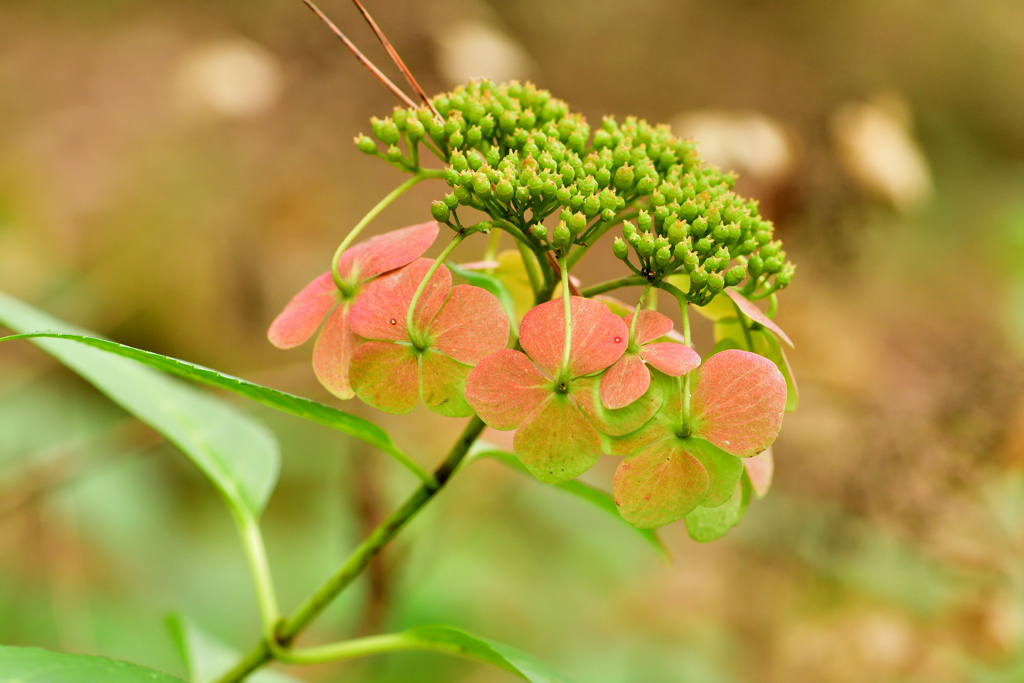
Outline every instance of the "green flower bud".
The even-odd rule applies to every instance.
[[[691,290],[692,291],[706,283],[708,279],[708,275],[702,266],[697,265],[691,272],[690,270]]]
[[[691,223],[698,215],[698,206],[692,199],[688,199],[680,206],[680,216]]]
[[[560,204],[565,205],[570,201],[571,195],[571,191],[569,187],[562,186],[557,189],[555,193],[555,197]]]
[[[535,112],[530,109],[525,109],[520,115],[518,119],[518,126],[526,130],[530,130],[536,125],[537,117]]]
[[[536,197],[540,195],[544,182],[539,175],[535,175],[528,180],[527,185],[530,195]]]
[[[656,178],[648,175],[645,175],[638,180],[636,184],[636,190],[641,195],[647,195],[651,193],[656,186]]]
[[[507,178],[503,178],[496,184],[495,191],[496,195],[501,201],[506,202],[510,200],[515,192],[512,183]]]
[[[682,242],[689,234],[689,225],[684,222],[676,220],[669,225],[668,232],[668,238],[671,245],[676,245]]]
[[[462,147],[464,143],[464,137],[462,133],[457,131],[448,137],[449,143],[452,147]]]
[[[655,262],[659,267],[663,267],[671,261],[672,256],[672,252],[668,246],[665,246],[658,249],[655,254]]]
[[[656,207],[662,206],[668,203],[664,194],[656,190],[651,194],[650,198],[650,202],[651,206]]]
[[[453,150],[448,161],[451,167],[460,172],[463,171],[468,170],[469,166],[466,156],[460,150]]]
[[[404,131],[406,128],[407,121],[409,114],[408,110],[396,106],[392,115],[392,118],[399,131]]]
[[[451,209],[455,208],[459,205],[459,201],[454,192],[445,195],[444,200],[445,204]]]
[[[546,198],[550,198],[555,196],[558,189],[559,189],[557,185],[554,180],[549,178],[543,182],[541,189],[542,195]]]
[[[584,200],[583,211],[588,219],[597,215],[601,210],[601,201],[597,195],[590,195]]]
[[[554,242],[557,248],[563,251],[571,244],[573,238],[570,230],[564,222],[559,222],[554,231]]]
[[[610,209],[614,210],[618,205],[617,196],[613,190],[606,188],[600,192],[598,196],[599,198],[602,210]]]
[[[639,229],[643,231],[648,231],[652,229],[653,221],[648,211],[642,208],[638,213],[637,222]]]
[[[748,261],[747,265],[748,273],[753,277],[757,277],[764,272],[764,260],[757,254],[753,254]]]
[[[707,233],[708,227],[707,220],[702,216],[697,216],[691,223],[691,233],[698,237],[702,237]]]
[[[476,171],[480,170],[484,166],[486,162],[482,154],[477,149],[471,149],[466,154],[468,163],[471,170]]]
[[[601,212],[601,220],[609,223],[614,222],[616,214],[614,210],[610,209],[603,209]]]
[[[707,278],[707,285],[710,291],[717,293],[723,291],[725,284],[725,280],[723,275],[719,273],[710,273]]]
[[[628,246],[620,237],[616,237],[613,243],[613,255],[620,260],[626,260],[628,257]]]
[[[581,193],[588,195],[595,194],[598,189],[598,184],[592,175],[588,175],[588,176],[579,181],[577,184]]]
[[[653,236],[649,233],[645,233],[641,239],[637,247],[637,250],[640,256],[645,259],[649,259],[655,252],[655,244]]]
[[[574,212],[568,221],[569,226],[572,231],[577,234],[583,230],[586,226],[587,222],[586,216],[580,212]]]
[[[484,156],[485,162],[489,165],[496,168],[501,161],[500,149],[496,146],[494,146],[487,150]]]
[[[547,228],[542,224],[538,223],[531,226],[530,230],[532,235],[537,239],[543,241],[548,239],[548,235]]]
[[[670,246],[670,243],[667,237],[663,236],[655,236],[655,245],[657,250],[661,248]]]
[[[781,289],[789,285],[795,272],[795,268],[792,264],[786,263],[776,276],[775,281],[776,286]]]
[[[760,230],[755,233],[754,238],[759,245],[763,246],[767,245],[770,241],[772,236],[770,231],[764,230]]]
[[[406,132],[413,141],[419,141],[425,136],[425,126],[416,118],[411,117],[407,120],[406,127]]]
[[[783,265],[782,259],[778,256],[772,256],[764,260],[764,269],[766,272],[774,274],[780,272]]]
[[[717,257],[713,256],[709,256],[704,259],[702,266],[709,272],[713,272],[719,270],[721,262]]]
[[[530,191],[526,186],[520,185],[515,189],[515,197],[518,201],[526,203],[530,198]]]
[[[601,188],[607,188],[611,180],[611,171],[607,168],[603,167],[598,169],[594,176]]]
[[[431,203],[431,213],[435,220],[444,223],[448,221],[450,217],[450,209],[444,201],[436,200]]]
[[[584,210],[586,196],[582,193],[578,193],[570,196],[569,208],[576,212]]]
[[[355,138],[358,149],[365,154],[370,155],[375,155],[378,151],[376,145],[371,138],[363,134],[361,134]]]
[[[460,204],[466,205],[470,202],[471,194],[470,189],[463,185],[459,185],[454,190],[454,194],[458,200]]]
[[[498,117],[498,125],[500,130],[504,133],[511,133],[517,126],[518,120],[518,116],[514,110],[506,110]]]
[[[712,234],[716,241],[725,242],[729,236],[729,227],[727,223],[720,223],[712,229]]]
[[[764,245],[759,252],[766,258],[776,256],[780,253],[782,244],[778,240]]]
[[[450,116],[444,124],[444,135],[449,137],[458,132],[460,132],[460,120],[454,116]]]
[[[634,171],[632,166],[626,165],[618,168],[615,173],[614,180],[614,186],[621,190],[627,190],[633,187],[634,181]]]
[[[696,251],[700,254],[706,254],[710,252],[714,244],[713,240],[709,237],[704,237],[697,241],[695,245]]]
[[[745,265],[737,265],[726,271],[724,278],[726,286],[736,286],[746,278],[747,274],[747,270]]]
[[[715,254],[716,257],[723,261],[727,263],[731,260],[731,255],[729,249],[724,247],[720,247]]]
[[[436,119],[431,119],[425,126],[431,138],[436,141],[440,141],[444,139],[444,124]]]
[[[479,172],[474,176],[473,187],[473,192],[479,196],[484,197],[489,196],[491,192],[491,183],[484,174]]]
[[[605,130],[599,130],[594,133],[593,142],[593,146],[599,149],[609,147],[613,144],[613,139],[610,133]]]

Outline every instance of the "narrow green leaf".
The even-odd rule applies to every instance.
[[[35,648],[0,646],[0,681],[6,683],[182,683],[180,679],[132,664],[100,657],[57,653]]]
[[[185,662],[190,683],[207,683],[215,680],[229,670],[239,661],[240,653],[204,632],[191,621],[179,615],[171,615],[167,621],[171,635]],[[264,668],[246,678],[247,683],[300,683],[297,679]]]
[[[37,332],[0,339],[2,341],[13,339],[51,338],[76,342],[143,363],[159,370],[207,385],[229,391],[280,411],[335,429],[360,440],[391,455],[407,466],[408,458],[393,442],[387,433],[372,422],[318,402],[263,386],[195,364],[99,338],[77,334],[66,334],[47,332]],[[4,322],[1,310],[0,323]]]
[[[80,375],[127,411],[153,428],[182,450],[219,490],[232,507],[242,514],[258,517],[276,483],[280,457],[277,443],[272,433],[259,423],[215,398],[162,375],[133,361],[110,354],[98,349],[54,339],[39,338],[33,342]],[[64,323],[10,297],[0,293],[0,324],[18,332],[48,329],[74,335],[89,336],[87,332]]]
[[[442,651],[491,664],[516,674],[531,683],[570,683],[568,679],[532,657],[509,646],[472,635],[464,631],[449,626],[427,625],[406,630],[403,635],[414,641],[421,643],[424,648]]]
[[[491,293],[497,298],[510,321],[512,334],[518,338],[518,327],[514,301],[511,293],[505,285],[498,279],[490,275],[465,268],[459,265],[448,262],[446,264],[452,273],[466,280],[468,284],[479,287]]]
[[[668,552],[654,529],[637,529],[621,518],[612,496],[608,493],[575,480],[572,480],[555,485],[555,486],[590,503],[599,509],[612,516],[641,537],[662,557],[666,560],[670,559]],[[496,460],[520,472],[529,475],[528,471],[515,454],[501,450],[486,442],[478,441],[474,446],[467,461],[471,461],[486,457]]]

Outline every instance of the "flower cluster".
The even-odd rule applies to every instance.
[[[318,277],[291,302],[270,328],[271,341],[285,349],[303,342],[323,324],[313,359],[318,378],[340,398],[356,397],[388,413],[407,413],[419,402],[440,415],[455,417],[474,415],[496,430],[516,430],[512,448],[527,470],[543,482],[563,483],[589,470],[603,453],[623,457],[614,477],[614,498],[622,517],[639,528],[656,527],[684,518],[692,537],[709,541],[740,520],[751,492],[762,495],[771,477],[771,453],[754,460],[774,442],[785,410],[795,408],[796,387],[779,341],[790,339],[752,300],[770,298],[789,283],[794,270],[755,203],[733,193],[735,176],[704,165],[691,142],[637,118],[604,119],[596,132],[562,101],[528,83],[499,85],[483,80],[433,98],[434,109],[396,109],[391,117],[372,120],[373,137],[357,137],[359,148],[419,177],[443,178],[450,190],[430,207],[435,222],[394,231],[345,249],[354,234],[343,243],[335,270]],[[593,293],[642,284],[644,291],[634,310],[613,310],[614,302],[584,296],[569,269],[600,237],[619,224],[622,228],[611,249],[633,274],[591,289]],[[452,271],[442,263],[468,236],[496,229],[511,234],[520,250],[502,255],[493,239],[486,260],[451,269],[471,283],[452,286]],[[692,306],[714,320],[717,345],[703,361],[690,345],[688,309]],[[680,336],[668,317],[643,305],[653,288],[675,296],[685,325]],[[440,223],[456,233],[437,261],[421,257],[438,234]],[[444,169],[424,169],[419,159],[421,148],[443,160]],[[465,226],[458,211],[469,208],[487,214],[484,221]]]

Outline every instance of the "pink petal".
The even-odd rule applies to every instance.
[[[639,312],[635,334],[635,342],[639,345],[646,344],[670,333],[673,329],[672,319],[658,312],[644,309]],[[633,313],[622,317],[628,329],[632,323]]]
[[[699,366],[701,362],[700,356],[692,349],[686,345],[672,342],[660,342],[647,344],[641,347],[639,352],[641,357],[652,366],[670,376],[681,376]]]
[[[385,412],[396,414],[409,413],[419,400],[419,356],[412,347],[388,342],[365,342],[358,347],[353,355],[350,367],[351,384],[356,395],[366,403]]]
[[[343,279],[354,284],[388,271],[407,265],[422,255],[431,245],[437,237],[439,226],[436,222],[430,221],[385,233],[361,242],[346,250],[339,259],[339,273]]]
[[[428,328],[428,339],[433,347],[462,363],[474,365],[487,356],[505,347],[508,342],[510,323],[500,303],[496,297],[482,288],[466,285],[458,285],[452,289],[451,294]]]
[[[621,357],[627,346],[628,329],[619,317],[611,313],[607,306],[597,301],[580,297],[570,297],[570,309],[573,322],[572,345],[570,357],[570,375],[577,377],[599,371],[609,366]],[[524,316],[520,330],[520,342],[529,356],[553,375],[557,375],[561,367],[565,339],[564,304],[560,298],[534,307]]]
[[[758,498],[762,498],[767,494],[772,482],[774,470],[774,465],[773,452],[771,446],[759,455],[742,460],[747,474],[754,492]]]
[[[537,479],[549,483],[560,483],[575,478],[587,470],[599,459],[601,452],[600,436],[566,394],[550,393],[541,406],[527,417],[517,431],[513,440],[514,451],[526,467]]]
[[[409,306],[416,290],[434,261],[426,258],[417,260],[405,267],[382,276],[373,281],[362,294],[357,297],[350,314],[350,324],[357,335],[369,339],[397,341],[405,341],[409,339],[406,327],[406,319]],[[432,277],[418,301],[414,322],[421,331],[425,330],[442,305],[451,288],[451,276],[447,267],[441,265]]]
[[[650,373],[640,356],[634,353],[625,354],[602,374],[600,388],[601,401],[606,408],[615,409],[626,407],[641,397],[647,390],[650,384]]]
[[[268,338],[274,346],[283,349],[289,349],[300,345],[307,341],[319,327],[324,318],[341,297],[331,273],[327,272],[316,278],[295,295],[273,322],[268,330]]]
[[[619,464],[615,474],[613,487],[615,502],[623,519],[639,528],[655,528],[677,520],[696,507],[704,498],[708,488],[708,474],[699,461],[683,450],[676,440],[665,440],[650,445]]]
[[[525,354],[515,350],[503,349],[481,360],[470,373],[466,381],[466,400],[484,422],[497,430],[508,430],[517,428],[524,419],[536,410],[552,392],[551,382],[537,369]]]
[[[781,426],[786,399],[786,385],[784,377],[772,361],[753,353],[732,349],[712,355],[702,366],[700,379],[691,399],[693,432],[731,454],[742,457],[750,457],[764,451],[775,439]]]
[[[467,376],[472,368],[432,349],[427,349],[422,353],[420,375],[420,397],[427,408],[438,414],[450,417],[464,417],[472,415],[474,412],[465,399],[465,387]]]
[[[358,340],[348,323],[349,311],[352,303],[345,301],[339,305],[332,311],[318,337],[314,348],[313,365],[316,376],[323,386],[340,399],[349,399],[355,396],[349,381],[349,365]]]
[[[733,289],[727,287],[724,291],[736,304],[743,313],[750,319],[771,330],[793,348],[793,343],[785,332],[773,321],[769,318],[752,302],[747,299],[741,294]]]

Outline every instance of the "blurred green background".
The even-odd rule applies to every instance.
[[[443,621],[537,654],[582,683],[1020,681],[1024,676],[1024,4],[1014,0],[788,2],[644,0],[465,2],[368,2],[369,7],[429,93],[447,89],[473,76],[530,78],[597,122],[603,114],[638,115],[696,137],[707,159],[742,173],[738,191],[759,198],[799,269],[777,317],[798,345],[790,355],[803,394],[775,446],[776,486],[725,539],[703,546],[689,540],[681,522],[663,530],[675,562],[664,564],[628,529],[576,500],[487,461],[463,473],[311,630],[307,643]],[[278,352],[264,338],[270,321],[298,288],[324,269],[346,229],[402,179],[396,170],[358,153],[351,138],[396,104],[297,0],[79,0],[4,0],[0,5],[0,289],[118,341],[186,359],[328,402],[309,368],[310,347]],[[244,558],[228,515],[213,490],[182,456],[31,346],[0,346],[0,642],[116,657],[185,675],[162,618],[175,609],[234,647],[248,647],[258,636],[258,617]],[[275,429],[284,449],[283,477],[264,518],[271,562],[286,611],[312,590],[415,483],[387,458],[330,431],[239,402]],[[405,654],[302,670],[305,681],[482,682],[513,680],[502,671],[439,656]],[[352,403],[344,408],[379,421],[426,467],[437,463],[462,424],[421,411],[396,419]],[[371,227],[377,232],[424,220],[443,186],[424,182],[386,211]],[[399,78],[351,5],[333,0],[323,7],[397,82]],[[577,274],[589,285],[616,273],[608,248],[583,260]],[[607,458],[585,478],[608,489],[616,462]],[[710,351],[710,328],[699,320],[698,351]],[[478,259],[481,239],[461,249],[463,261]]]

